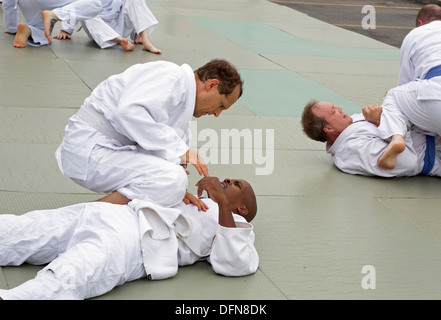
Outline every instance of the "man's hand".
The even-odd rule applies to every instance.
[[[191,163],[196,169],[201,176],[205,176],[205,177],[209,175],[208,171],[208,167],[206,165],[204,161],[200,156],[197,151],[190,149],[189,149],[185,155],[181,156],[181,160],[182,160],[186,163],[182,164],[185,170],[187,167],[187,163]],[[188,170],[186,174],[189,174]]]
[[[222,185],[217,177],[203,177],[196,185],[198,188],[198,196],[201,196],[204,190],[208,193],[211,199],[218,204],[219,210],[219,216],[218,221],[220,226],[233,228],[237,226],[236,225],[232,213],[229,200],[226,196],[224,189]]]
[[[362,108],[362,112],[366,120],[376,125],[377,126],[379,126],[381,121],[382,108],[380,105],[376,104],[374,105],[372,105]]]
[[[208,210],[208,206],[203,201],[192,194],[188,192],[186,192],[186,194],[183,200],[184,203],[188,205],[189,204],[193,204],[197,206],[199,211],[201,211],[201,210],[205,212]]]
[[[223,188],[222,185],[217,177],[203,177],[196,185],[198,188],[197,193],[199,197],[201,196],[204,190],[208,193],[211,199],[217,203],[227,201],[227,199]]]
[[[53,37],[56,39],[61,40],[67,40],[65,39],[69,40],[71,39],[71,35],[68,33],[62,30],[61,30],[59,34]]]

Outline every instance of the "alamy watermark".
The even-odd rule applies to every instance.
[[[374,266],[370,265],[364,265],[362,268],[361,273],[366,275],[362,278],[361,284],[362,288],[366,290],[371,289],[376,289],[376,270]]]
[[[196,150],[205,162],[207,164],[252,164],[256,165],[255,172],[256,175],[271,175],[274,169],[274,129],[253,129],[247,128],[239,129],[235,128],[229,129],[221,129],[220,133],[212,128],[205,128],[198,131],[196,121],[191,121],[190,128],[192,139],[192,145],[202,142],[203,144]]]
[[[374,6],[370,5],[365,5],[364,7],[363,5],[361,12],[366,15],[362,18],[362,20],[361,24],[363,29],[367,30],[368,29],[376,29],[376,11]]]

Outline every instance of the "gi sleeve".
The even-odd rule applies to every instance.
[[[333,160],[336,166],[342,171],[347,173],[368,176],[393,177],[404,176],[411,176],[417,174],[418,160],[418,156],[412,146],[412,143],[408,135],[405,136],[406,144],[406,148],[402,153],[398,155],[396,168],[389,170],[385,170],[378,166],[378,160],[388,147],[389,142],[375,135],[365,132],[359,135],[354,135],[348,139],[342,147],[337,150],[333,156]]]
[[[133,141],[137,142],[143,149],[151,151],[155,155],[168,161],[180,163],[179,157],[186,153],[189,148],[185,141],[186,132],[170,123],[170,113],[183,113],[187,91],[184,75],[180,74],[179,69],[163,65],[156,67],[141,65],[138,68],[133,68],[124,75],[126,85],[123,90],[117,109],[115,120],[116,124],[115,129]]]
[[[409,34],[403,41],[400,51],[400,65],[399,78],[398,85],[402,85],[407,83],[415,79],[415,67],[413,66],[411,54],[412,34]]]
[[[4,20],[7,31],[11,33],[16,33],[17,31],[17,26],[19,22],[19,11],[18,0],[3,0],[2,8],[4,12]]]
[[[255,236],[253,231],[253,227],[251,224],[242,222],[236,222],[237,228],[228,228],[219,226],[213,242],[211,254],[208,259],[214,271],[219,274],[226,276],[243,276],[251,274],[257,271],[259,261],[259,257],[257,251],[254,246],[254,242]]]

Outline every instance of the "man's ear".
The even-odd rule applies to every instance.
[[[205,88],[208,91],[212,89],[212,88],[216,88],[219,84],[219,80],[217,79],[210,79],[206,81]]]
[[[326,133],[330,133],[334,132],[334,130],[331,126],[327,125],[326,125],[323,127],[323,131]]]
[[[424,24],[423,20],[419,19],[417,21],[417,27],[419,27],[423,25],[424,25]]]
[[[239,206],[237,210],[238,210],[238,213],[242,216],[246,216],[248,214],[248,210],[246,206],[243,204]]]

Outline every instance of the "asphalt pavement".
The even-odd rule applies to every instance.
[[[415,27],[416,15],[419,9],[431,0],[420,0],[416,1],[408,0],[351,0],[347,1],[339,0],[310,0],[306,1],[284,0],[269,0],[272,2],[287,6],[320,20],[364,35],[395,47],[399,48],[406,34]]]

